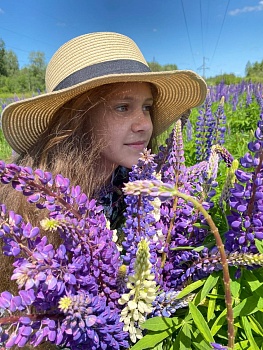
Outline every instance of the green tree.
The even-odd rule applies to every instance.
[[[249,68],[248,66],[247,68],[248,64],[247,63],[246,70],[246,77],[249,78],[263,78],[263,61],[259,62],[256,61],[254,64],[250,64]]]
[[[150,66],[151,71],[156,72],[160,71],[164,71],[177,70],[178,68],[176,64],[168,64],[162,65],[155,61],[151,61],[153,62],[148,62],[149,68]]]
[[[248,61],[245,68],[245,75],[248,76],[250,72],[252,65],[250,61]]]
[[[4,60],[7,76],[13,76],[19,72],[19,66],[18,59],[16,55],[12,50],[7,50],[9,51],[6,51],[4,56]]]
[[[1,75],[3,76],[7,76],[7,72],[5,64],[5,55],[6,51],[5,48],[5,44],[3,40],[1,38],[0,41],[0,77]]]
[[[25,73],[28,73],[29,85],[29,91],[34,91],[38,90],[43,91],[45,87],[45,72],[46,68],[45,55],[43,52],[38,51],[34,52],[30,52],[29,57],[30,64],[27,67],[28,71]]]

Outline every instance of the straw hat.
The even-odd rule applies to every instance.
[[[46,70],[46,89],[47,93],[31,98],[13,103],[7,106],[2,113],[2,127],[5,138],[12,148],[20,154],[29,150],[40,136],[46,129],[55,112],[68,101],[76,96],[96,87],[106,84],[120,82],[149,82],[156,86],[158,93],[156,103],[154,124],[154,136],[158,135],[164,131],[188,109],[201,105],[206,96],[207,90],[206,84],[202,78],[194,72],[186,70],[181,70],[158,72],[151,72],[145,59],[136,44],[129,38],[121,34],[109,32],[98,32],[79,36],[69,41],[59,48],[50,61]]]

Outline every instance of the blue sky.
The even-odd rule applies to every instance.
[[[117,32],[130,36],[139,46],[147,61],[156,61],[161,64],[176,63],[179,69],[191,69],[206,77],[213,76],[223,73],[233,73],[239,76],[244,76],[247,62],[255,63],[263,61],[263,1],[254,0],[86,0],[0,0],[0,37],[5,43],[6,49],[15,51],[21,68],[27,64],[30,51],[44,51],[47,62],[62,44],[76,36],[91,32],[102,31],[110,31]]]

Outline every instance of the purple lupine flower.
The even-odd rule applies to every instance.
[[[89,200],[79,187],[71,187],[68,179],[60,175],[53,178],[51,174],[40,170],[33,171],[29,168],[17,166],[13,164],[6,165],[0,161],[0,177],[2,182],[7,183],[11,182],[14,188],[26,195],[28,200],[40,209],[45,208],[51,211],[48,217],[41,222],[43,230],[55,232],[60,235],[64,243],[57,247],[49,243],[46,236],[40,236],[40,229],[23,220],[21,216],[6,210],[5,206],[1,204],[0,225],[0,236],[4,243],[3,248],[5,254],[15,256],[14,271],[11,278],[17,282],[20,291],[18,296],[14,296],[7,292],[2,293],[0,297],[0,307],[11,313],[18,311],[24,312],[28,321],[25,325],[25,318],[17,319],[16,326],[16,332],[8,336],[4,329],[2,335],[5,339],[5,346],[10,347],[14,345],[23,346],[30,341],[36,346],[43,341],[72,346],[87,344],[91,347],[108,349],[126,346],[126,332],[122,332],[123,324],[119,322],[120,312],[117,278],[119,269],[122,264],[118,248],[112,239],[112,231],[107,228],[107,223],[101,206],[97,206],[95,200]],[[58,310],[59,301],[69,295],[74,297],[81,292],[87,294],[94,302],[93,306],[97,321],[93,324],[94,317],[88,316],[88,320],[78,322],[86,322],[92,329],[87,328],[80,334],[74,331],[69,334],[70,329],[65,326],[69,317],[71,330],[75,321],[69,316]],[[27,305],[32,306],[36,311],[36,315],[27,315]],[[100,313],[105,316],[98,317],[96,313],[98,309],[98,302],[101,306]],[[8,323],[8,318],[4,316],[1,320],[2,324]]]
[[[204,105],[204,110],[200,110],[200,112],[197,123],[196,132],[196,155],[198,161],[207,160],[210,154],[211,150],[211,146],[214,144],[216,127],[216,120],[212,113],[211,106],[212,102],[211,101],[210,91],[207,95]]]
[[[224,95],[221,99],[217,109],[214,115],[216,123],[215,128],[214,144],[216,144],[221,145],[225,143],[226,121],[226,116],[224,112],[224,102],[225,100]]]
[[[248,144],[248,148],[250,152],[240,159],[240,163],[247,171],[240,169],[236,170],[236,177],[238,181],[230,191],[231,195],[229,199],[229,205],[231,213],[228,217],[229,226],[230,228],[226,235],[226,249],[229,251],[236,251],[246,253],[248,252],[257,253],[257,249],[255,245],[255,239],[263,240],[263,219],[262,215],[263,203],[262,169],[263,157],[263,147],[262,134],[263,136],[262,111],[255,134],[256,140]]]
[[[125,253],[123,259],[128,268],[128,273],[131,273],[133,269],[133,263],[136,255],[138,242],[139,243],[143,237],[149,240],[150,255],[151,255],[150,261],[154,266],[157,262],[156,245],[161,245],[162,243],[158,237],[155,224],[156,224],[155,210],[158,210],[158,204],[152,196],[141,196],[127,195],[125,201],[127,205],[124,215],[126,219],[123,229],[124,235],[125,237],[122,243]],[[157,165],[154,160],[154,156],[149,151],[145,150],[139,160],[137,165],[133,167],[129,175],[130,177],[130,182],[147,179],[154,180],[156,179],[156,171]],[[157,209],[155,207],[157,203]]]

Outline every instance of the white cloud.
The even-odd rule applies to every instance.
[[[237,15],[241,13],[246,13],[250,12],[263,11],[263,0],[259,1],[258,5],[254,6],[246,6],[242,8],[238,8],[234,10],[230,11],[229,12],[230,15],[233,16]]]
[[[0,14],[4,14],[4,12],[0,7]]]

